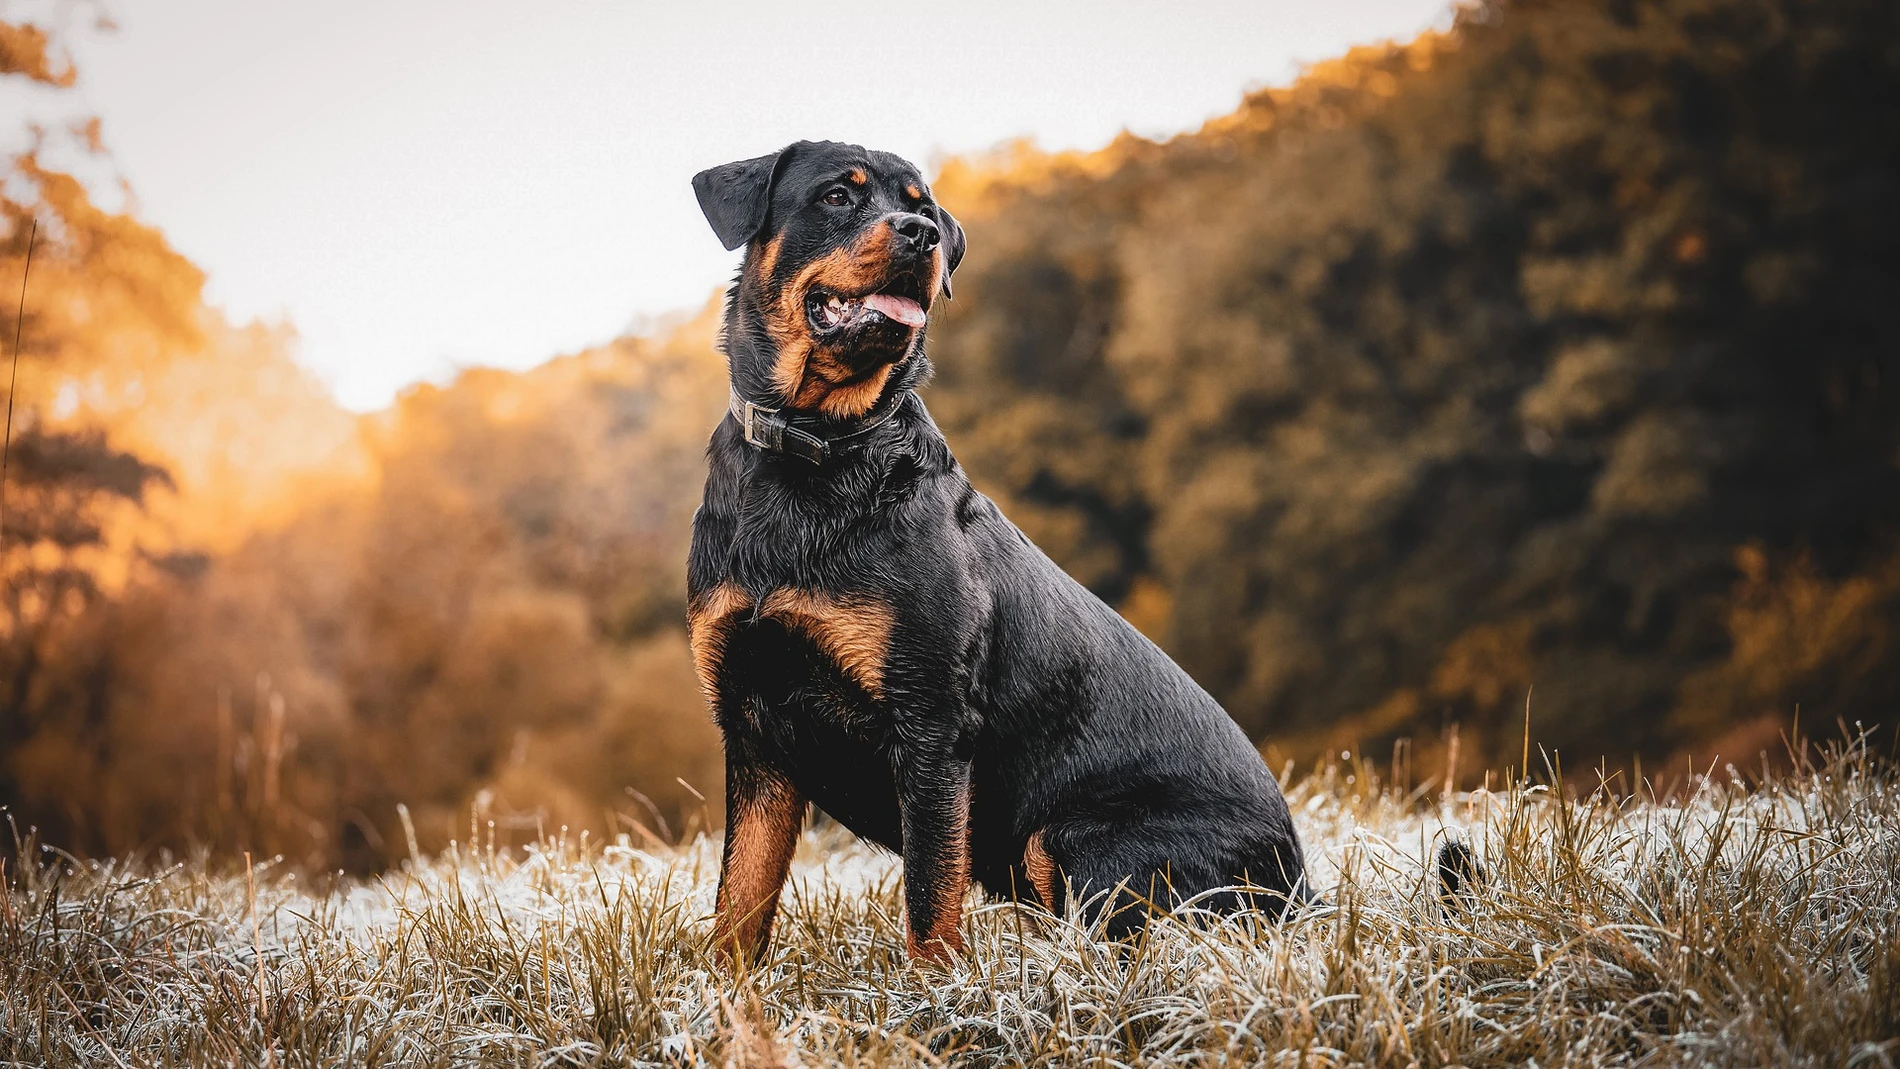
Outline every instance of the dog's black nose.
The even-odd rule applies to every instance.
[[[891,220],[892,227],[901,238],[910,244],[920,253],[929,251],[937,246],[942,238],[938,225],[926,217],[912,213],[904,213],[896,216]]]

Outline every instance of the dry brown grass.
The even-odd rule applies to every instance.
[[[1257,918],[1161,920],[1136,942],[1116,945],[1039,912],[975,903],[964,923],[971,955],[951,973],[905,963],[897,863],[833,830],[806,833],[768,966],[735,980],[706,949],[718,845],[702,838],[672,850],[556,839],[522,853],[467,845],[370,882],[339,881],[319,890],[273,862],[233,872],[202,864],[80,863],[20,842],[37,865],[10,867],[0,911],[0,1062],[37,1065],[840,1065],[929,1063],[1144,1065],[1894,1065],[1900,1041],[1900,773],[1857,747],[1760,783],[1732,773],[1698,782],[1674,801],[1572,798],[1542,786],[1423,799],[1381,786],[1365,764],[1336,766],[1298,782],[1289,794],[1331,905],[1281,926]],[[1421,861],[1450,827],[1470,840],[1492,868],[1469,913],[1441,908]]]

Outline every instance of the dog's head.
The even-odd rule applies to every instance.
[[[962,228],[934,200],[918,169],[896,155],[833,142],[798,142],[774,154],[711,168],[693,177],[700,206],[726,249],[747,248],[745,260],[727,311],[725,340],[736,386],[751,396],[776,398],[784,407],[850,419],[870,411],[888,391],[915,383],[925,371],[922,344],[927,315],[937,294],[950,295],[950,276],[963,255]]]

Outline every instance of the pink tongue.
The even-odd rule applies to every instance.
[[[907,298],[881,293],[868,295],[861,299],[865,308],[880,312],[888,318],[914,328],[923,326],[926,321],[926,314],[917,302]]]

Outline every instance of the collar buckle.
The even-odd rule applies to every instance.
[[[768,417],[777,416],[780,410],[764,407],[748,400],[742,403],[741,416],[741,427],[744,440],[753,446],[770,451],[779,451],[782,447],[783,424],[768,420],[759,420],[761,414]]]
[[[867,436],[896,416],[910,395],[908,390],[901,392],[883,413],[869,416],[857,429],[830,438],[793,425],[792,418],[782,414],[782,410],[740,398],[735,389],[730,396],[729,412],[739,425],[743,441],[769,453],[792,454],[818,466],[867,440]]]

